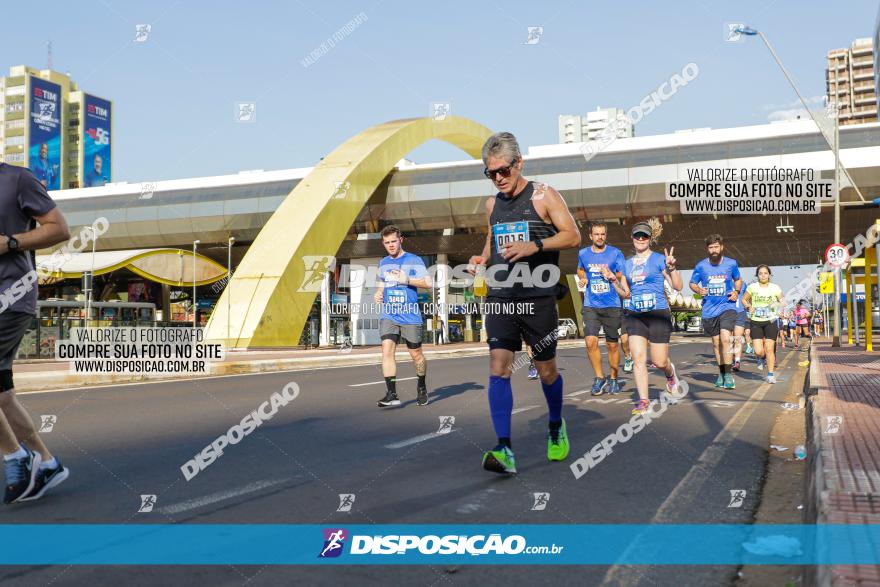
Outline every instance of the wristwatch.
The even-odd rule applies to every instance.
[[[544,247],[543,243],[541,239],[536,239],[532,242],[534,242],[538,250],[538,252],[542,252]]]
[[[7,248],[11,251],[16,252],[20,251],[20,246],[18,240],[14,236],[10,235],[6,235],[8,240],[7,243]]]

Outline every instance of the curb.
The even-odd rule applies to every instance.
[[[811,345],[809,353],[810,366],[804,391],[807,396],[806,431],[807,471],[804,522],[808,524],[827,524],[830,507],[828,498],[830,490],[826,482],[826,471],[835,468],[835,454],[824,437],[823,430],[821,425],[823,414],[826,380],[820,369],[820,364],[815,347]],[[810,566],[804,568],[803,576],[806,584],[825,586],[831,586],[833,575],[831,566]]]

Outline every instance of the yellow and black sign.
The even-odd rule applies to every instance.
[[[820,294],[834,294],[834,272],[820,272]]]

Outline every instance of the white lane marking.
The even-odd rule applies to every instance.
[[[441,433],[434,432],[427,434],[420,435],[415,437],[398,442],[386,445],[383,447],[394,450],[398,449],[438,437],[446,436],[451,433],[458,430],[453,429],[448,432]]]
[[[382,380],[380,381],[370,382],[355,384],[350,384],[349,387],[356,387],[372,385],[381,384],[386,382]],[[404,381],[408,380],[417,379],[417,377],[407,377],[405,378],[397,378],[396,381]]]
[[[704,494],[702,488],[712,475],[712,471],[722,460],[726,452],[734,442],[754,411],[758,408],[767,392],[774,386],[764,382],[728,422],[703,452],[689,471],[680,481],[658,509],[650,523],[654,524],[671,523],[677,519],[675,510],[680,510]],[[600,587],[615,585],[638,585],[649,567],[644,566],[632,566],[615,564],[609,568]],[[620,557],[628,560],[633,550],[643,547],[636,538]],[[779,366],[780,372],[790,361],[790,357],[786,357]]]
[[[511,414],[514,415],[529,410],[540,407],[540,406],[536,405],[532,405],[530,406],[526,406],[519,408],[513,410]]]
[[[586,390],[582,390],[568,394],[565,396],[570,398],[585,394],[591,392],[591,389],[584,389]]]
[[[436,432],[425,434],[394,443],[389,444],[384,446],[385,448],[393,450],[399,449],[438,437],[447,435],[448,433],[440,434]],[[512,411],[512,415],[520,413],[540,407],[539,405],[531,405],[518,408]],[[450,431],[455,432],[456,428]]]
[[[235,489],[218,492],[206,496],[159,508],[158,511],[167,514],[176,514],[195,509],[258,491],[287,481],[287,479],[279,479],[275,480],[269,480],[257,481]]]

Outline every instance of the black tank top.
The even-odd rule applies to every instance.
[[[550,238],[559,232],[558,228],[551,223],[545,223],[533,205],[534,182],[530,181],[521,193],[514,197],[510,197],[502,193],[497,193],[490,219],[492,235],[490,266],[504,265],[505,269],[493,269],[494,281],[498,282],[506,280],[510,271],[518,264],[528,265],[529,275],[533,275],[536,267],[547,264],[559,267],[559,251],[540,251],[515,263],[509,263],[501,254],[499,246],[512,241],[531,241]],[[493,287],[489,282],[488,293],[490,297],[519,298],[549,296],[557,296],[557,284],[546,287],[526,287],[521,283],[516,283],[511,286]],[[548,279],[545,271],[541,279]],[[521,274],[521,270],[517,270],[514,275]]]

